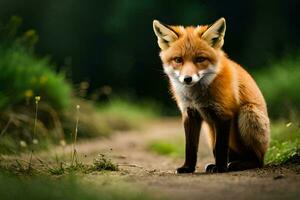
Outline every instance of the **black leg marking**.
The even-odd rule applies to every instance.
[[[254,161],[248,160],[250,161],[235,161],[229,162],[228,167],[228,171],[240,171],[250,169],[258,168],[260,167],[260,163],[256,162],[258,161]]]
[[[230,151],[229,154],[229,160],[228,167],[228,171],[239,171],[256,168],[262,167],[261,162],[260,163],[254,152],[250,153],[252,152],[242,153],[244,154],[240,155],[232,151]]]
[[[208,165],[206,169],[206,172],[214,173],[217,172],[222,173],[220,172],[225,172],[227,171],[228,157],[229,134],[231,125],[231,120],[224,120],[217,116],[213,110],[207,109],[207,114],[208,112],[211,119],[211,122],[213,122],[215,127],[216,137],[216,142],[214,150],[215,161],[215,165]]]
[[[199,140],[200,131],[202,120],[201,116],[200,115],[196,110],[188,108],[187,112],[187,116],[184,120],[185,137],[186,141],[185,158],[185,162],[183,166],[177,169],[178,174],[179,173],[191,173],[195,171],[195,168],[197,160],[197,155]]]

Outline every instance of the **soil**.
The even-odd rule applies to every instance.
[[[133,187],[141,188],[144,190],[151,191],[154,196],[162,196],[171,199],[249,199],[300,199],[300,163],[281,166],[267,166],[261,169],[248,170],[239,172],[235,172],[216,174],[208,174],[204,173],[204,165],[213,161],[212,153],[205,140],[205,134],[201,134],[199,149],[199,155],[197,167],[197,172],[192,174],[176,174],[176,168],[182,164],[184,158],[177,158],[159,155],[148,150],[149,142],[154,140],[165,139],[171,139],[180,137],[184,140],[183,130],[180,119],[165,119],[158,121],[153,121],[146,126],[138,130],[132,131],[121,131],[114,134],[109,138],[82,142],[77,145],[77,150],[86,162],[90,162],[97,154],[102,153],[106,154],[115,162],[119,164],[120,171],[107,174],[112,181],[114,176]],[[96,173],[87,175],[87,179],[97,182],[100,175]],[[70,152],[70,147],[66,147],[63,152]],[[57,148],[56,153],[62,150]],[[106,184],[110,184],[108,180]]]

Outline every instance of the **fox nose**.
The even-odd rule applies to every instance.
[[[192,81],[192,77],[190,76],[186,76],[184,77],[184,81],[186,84],[190,84]]]

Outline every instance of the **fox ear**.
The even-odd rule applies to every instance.
[[[175,31],[170,28],[169,26],[165,25],[164,25],[157,20],[154,20],[153,23],[153,28],[156,35],[158,39],[158,43],[159,47],[163,50],[168,48],[170,44],[171,43],[178,39],[178,36]]]
[[[202,34],[201,38],[207,41],[209,45],[213,47],[214,48],[220,48],[223,46],[224,42],[224,38],[226,27],[226,23],[224,18],[221,18],[218,20],[213,24]]]

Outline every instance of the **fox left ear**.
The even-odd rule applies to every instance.
[[[158,39],[158,43],[159,47],[163,50],[167,49],[170,45],[170,43],[171,43],[178,39],[178,36],[175,31],[168,26],[161,23],[157,20],[154,20],[153,23],[153,27],[155,34],[156,35]]]
[[[224,18],[221,18],[218,20],[213,24],[202,34],[201,38],[206,41],[208,42],[208,44],[214,48],[220,48],[222,47],[224,43],[224,39],[226,27],[226,23]]]

